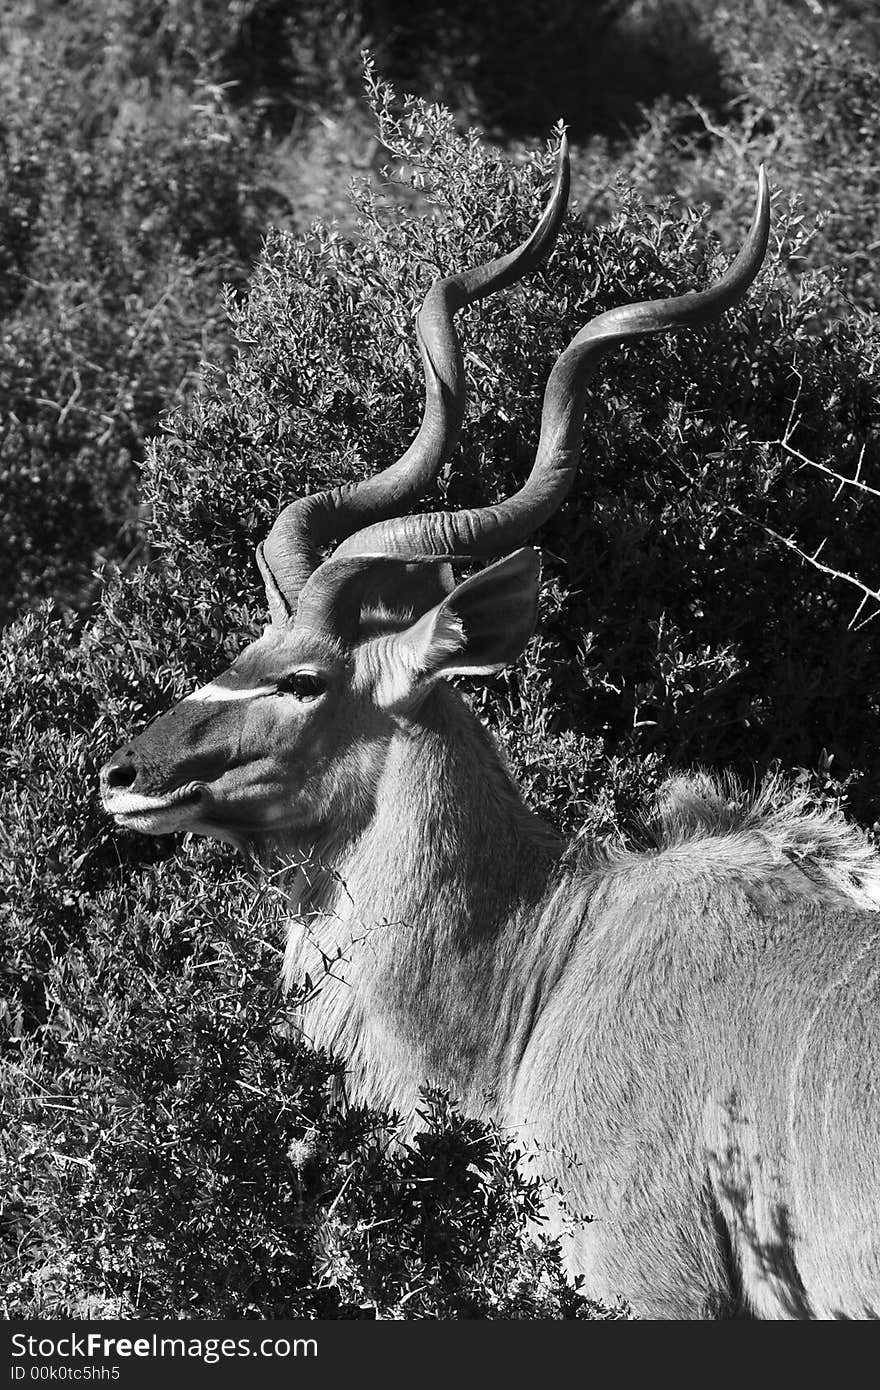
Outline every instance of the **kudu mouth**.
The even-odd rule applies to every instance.
[[[216,793],[211,783],[203,780],[192,780],[167,792],[157,793],[135,791],[124,785],[114,784],[114,776],[119,777],[119,762],[112,759],[100,772],[100,794],[104,810],[113,817],[119,827],[149,835],[163,835],[175,832],[186,832],[205,835],[232,843],[238,848],[276,832],[280,827],[266,824],[258,817],[251,817],[239,804],[238,815],[232,814],[223,796]]]
[[[175,830],[190,829],[194,821],[208,819],[212,802],[209,791],[204,783],[192,782],[161,795],[153,795],[130,791],[108,783],[106,767],[102,774],[101,796],[104,808],[121,826],[149,834],[163,834]]]

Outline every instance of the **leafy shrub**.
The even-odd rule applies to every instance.
[[[822,214],[806,252],[808,267],[831,275],[836,280],[824,311],[848,310],[853,298],[864,307],[876,307],[877,173],[880,150],[880,18],[874,5],[866,2],[809,4],[798,0],[728,0],[725,4],[695,9],[691,19],[718,60],[719,78],[716,92],[703,96],[694,88],[684,102],[664,98],[645,109],[635,140],[618,143],[615,152],[628,180],[650,197],[672,191],[692,202],[708,201],[715,209],[715,224],[728,235],[731,215],[739,222],[749,204],[755,167],[763,159],[789,195],[796,195],[810,215]],[[598,207],[609,208],[609,182],[598,188],[579,185]]]
[[[0,431],[1,620],[42,595],[81,605],[94,593],[91,573],[104,559],[127,563],[144,555],[135,472],[162,408],[190,398],[201,357],[222,361],[225,323],[218,311],[218,284],[243,284],[270,206],[289,196],[289,214],[299,227],[327,208],[351,222],[341,198],[352,163],[370,167],[376,144],[353,105],[362,42],[369,37],[388,71],[490,127],[500,138],[545,128],[561,114],[584,139],[605,128],[613,144],[594,139],[579,153],[576,187],[592,218],[614,215],[618,168],[649,203],[661,191],[714,206],[713,225],[731,246],[749,212],[755,165],[762,156],[823,223],[789,255],[792,274],[815,267],[830,277],[818,310],[825,318],[849,295],[873,305],[877,144],[878,25],[869,5],[728,4],[711,10],[683,0],[552,6],[536,25],[534,7],[462,6],[450,0],[427,21],[410,7],[253,0],[241,4],[145,5],[127,0],[93,0],[76,7],[33,1],[0,20],[8,54],[0,66],[0,171],[8,197],[0,213],[0,305],[7,344],[0,360],[3,413]],[[289,134],[273,147],[271,177],[255,129],[265,123]]]
[[[359,101],[361,48],[369,46],[382,70],[400,86],[445,103],[465,117],[508,136],[535,135],[563,115],[579,134],[615,128],[636,114],[637,104],[698,93],[711,101],[720,84],[719,59],[713,43],[702,32],[696,0],[556,0],[538,10],[529,0],[488,0],[478,7],[463,0],[443,0],[428,8],[396,0],[246,0],[83,0],[72,18],[63,4],[42,4],[32,21],[62,44],[67,62],[79,67],[97,47],[110,46],[119,78],[184,79],[208,72],[232,89],[235,102],[253,107],[277,131],[318,112],[323,118],[351,110]]]
[[[0,217],[0,397],[0,588],[0,621],[43,595],[81,602],[90,589],[90,572],[101,557],[120,561],[138,545],[137,475],[145,434],[155,432],[161,409],[191,394],[202,353],[223,357],[225,324],[219,311],[220,288],[225,279],[239,283],[260,242],[254,201],[255,152],[216,94],[159,109],[127,102],[107,90],[106,74],[68,73],[36,42],[23,54],[6,62],[0,94],[0,177],[7,195]]]
[[[553,1245],[527,1236],[538,1195],[502,1138],[427,1092],[424,1136],[397,1151],[386,1146],[388,1118],[354,1112],[338,1101],[339,1063],[305,1052],[275,987],[283,903],[269,882],[258,889],[222,846],[147,840],[110,829],[95,805],[95,769],[126,734],[224,661],[261,619],[252,548],[287,497],[373,471],[402,452],[416,428],[422,399],[412,315],[433,276],[508,248],[537,217],[550,160],[534,152],[515,167],[456,129],[450,113],[411,99],[399,109],[384,86],[371,90],[382,135],[398,166],[427,191],[437,215],[418,219],[364,185],[357,189],[358,241],[318,225],[308,236],[270,235],[248,294],[228,301],[235,351],[227,367],[206,373],[199,396],[169,419],[144,468],[158,568],[109,580],[89,621],[39,611],[8,630],[0,673],[3,769],[0,903],[5,921],[3,1106],[13,1120],[0,1151],[10,1312],[118,1311],[126,1315],[569,1316],[603,1312],[573,1300]],[[607,359],[591,395],[582,481],[542,534],[546,563],[541,633],[519,668],[473,696],[540,808],[577,834],[638,832],[648,790],[682,759],[760,769],[778,760],[869,816],[878,757],[877,660],[871,626],[850,623],[860,595],[792,555],[779,536],[855,575],[868,573],[874,538],[869,494],[830,478],[818,464],[876,483],[876,327],[862,314],[826,321],[827,279],[790,274],[810,249],[801,216],[779,199],[769,265],[746,305],[710,330],[653,341]],[[471,394],[462,444],[427,502],[458,506],[511,492],[534,456],[541,390],[554,357],[589,316],[619,302],[683,291],[718,274],[729,257],[700,215],[626,193],[611,225],[594,230],[572,216],[545,271],[462,316]]]

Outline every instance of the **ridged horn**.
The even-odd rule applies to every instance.
[[[538,449],[530,475],[520,490],[498,504],[458,511],[399,517],[367,527],[352,535],[334,551],[333,558],[380,553],[405,557],[432,555],[487,557],[520,545],[557,510],[572,486],[581,453],[587,388],[601,357],[613,347],[639,337],[706,324],[740,302],[757,275],[765,255],[769,234],[770,196],[763,164],[758,173],[757,201],[752,224],[740,252],[724,276],[706,290],[618,307],[598,315],[576,336],[554,364],[545,392]]]
[[[426,491],[457,441],[464,415],[465,379],[462,355],[453,321],[456,311],[516,282],[546,258],[555,242],[567,205],[570,180],[568,145],[564,134],[559,148],[554,185],[544,213],[527,240],[511,252],[482,265],[435,281],[427,292],[417,319],[417,334],[425,380],[425,405],[418,434],[402,457],[374,477],[293,501],[280,514],[256,555],[272,601],[293,614],[301,588],[319,563],[321,548],[366,526],[398,515]]]

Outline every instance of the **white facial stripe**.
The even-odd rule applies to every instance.
[[[248,687],[237,689],[221,686],[214,683],[209,683],[185,697],[185,701],[220,703],[244,701],[275,693],[275,686],[271,685]]]

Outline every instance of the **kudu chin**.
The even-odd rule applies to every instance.
[[[568,1259],[593,1297],[626,1297],[642,1316],[862,1317],[880,1315],[880,1010],[880,863],[858,831],[769,787],[752,799],[702,777],[670,784],[658,809],[655,847],[643,852],[579,852],[528,809],[488,734],[444,678],[493,673],[518,659],[536,623],[538,555],[523,543],[563,502],[579,464],[588,383],[602,354],[634,338],[705,324],[742,300],[761,265],[769,235],[769,193],[761,170],[753,222],[740,252],[720,281],[697,293],[615,308],[590,321],[557,360],[547,382],[536,461],[521,489],[493,507],[406,515],[436,476],[459,435],[465,400],[463,360],[453,321],[456,311],[528,274],[550,252],[565,213],[570,170],[564,140],[552,195],[533,234],[511,254],[435,282],[426,295],[417,323],[427,393],[420,429],[404,456],[368,481],[311,495],[284,508],[257,553],[272,623],[226,671],[156,721],[106,763],[101,775],[104,804],[120,823],[151,834],[188,829],[281,857],[291,866],[286,980],[338,961],[301,1012],[305,1035],[347,1057],[355,1098],[410,1112],[424,1079],[441,1082],[474,1113],[494,1117],[536,1154],[568,1212],[597,1217],[568,1238]],[[458,582],[454,565],[501,556]]]

